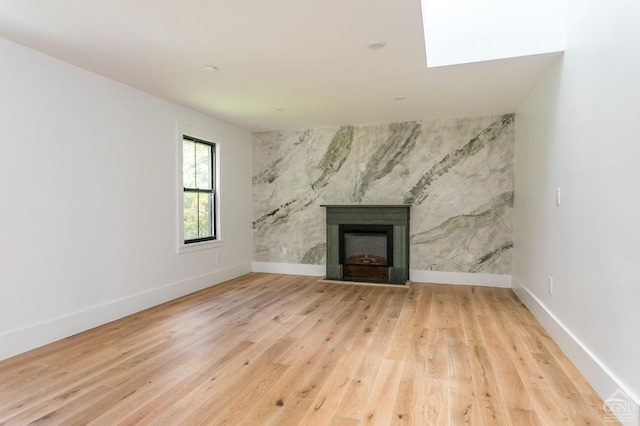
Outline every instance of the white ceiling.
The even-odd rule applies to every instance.
[[[282,130],[350,124],[361,124],[494,114],[515,111],[559,53],[426,69],[420,0],[55,0],[0,0],[0,36],[171,101],[224,120],[251,131]],[[373,51],[366,46],[375,41],[386,41],[386,48]],[[205,65],[215,65],[219,71],[206,72],[201,69]]]

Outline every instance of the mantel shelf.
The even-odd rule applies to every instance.
[[[341,208],[409,208],[412,206],[409,204],[401,204],[395,205],[387,204],[377,205],[371,204],[349,205],[342,205],[324,204],[319,206],[321,207],[332,208],[336,207]]]

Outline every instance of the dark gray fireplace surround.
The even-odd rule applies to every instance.
[[[393,284],[405,284],[409,278],[409,233],[410,205],[322,205],[326,210],[326,244],[327,250],[326,279],[341,280],[381,282]],[[366,236],[368,231],[378,232],[384,229],[388,229],[387,233],[389,250],[389,265],[379,266],[359,265],[346,265],[344,235],[360,231]],[[365,271],[363,277],[356,273],[354,277],[349,271],[353,269]],[[371,279],[367,279],[367,270],[373,271]]]

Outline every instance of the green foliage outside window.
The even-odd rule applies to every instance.
[[[183,197],[184,219],[184,239],[186,243],[215,238],[215,225],[214,214],[215,208],[214,199],[214,179],[215,149],[213,144],[185,137],[183,141],[183,182],[184,192]]]

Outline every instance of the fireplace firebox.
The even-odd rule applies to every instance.
[[[343,267],[343,278],[358,280],[366,280],[376,282],[387,282],[389,265],[393,265],[393,225],[374,225],[340,224],[339,229],[339,255],[340,263]]]
[[[327,279],[331,279],[380,283],[405,284],[409,277],[409,205],[323,205],[327,210]]]

